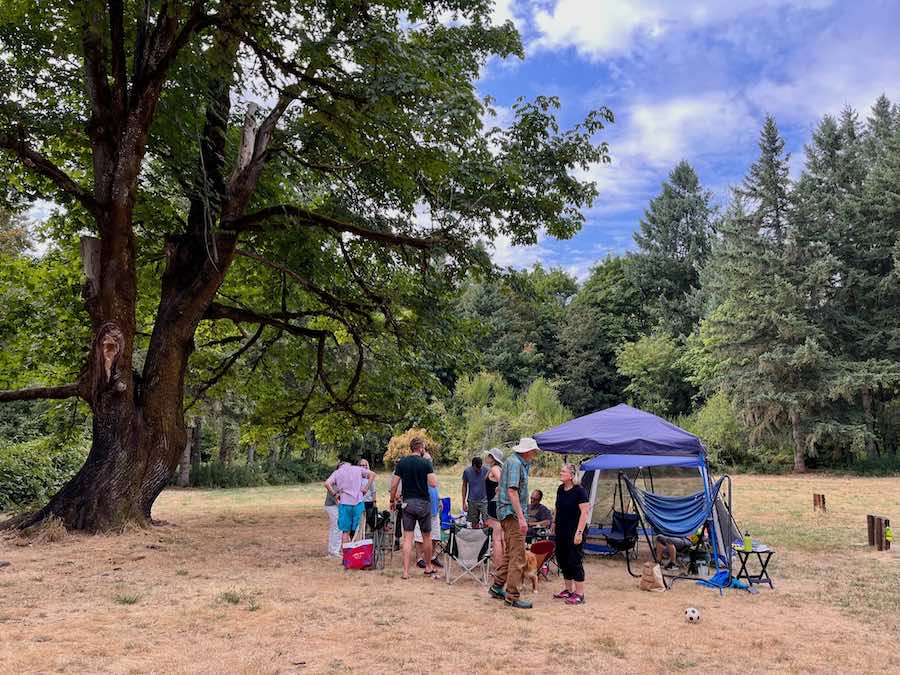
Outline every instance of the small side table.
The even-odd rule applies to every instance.
[[[756,545],[750,552],[739,548],[733,550],[738,556],[741,564],[740,569],[735,578],[738,580],[745,579],[750,586],[754,585],[767,584],[774,589],[772,580],[767,570],[767,567],[775,551],[766,546],[762,546]],[[752,555],[756,555],[760,570],[757,574],[750,574],[747,568],[748,561]]]

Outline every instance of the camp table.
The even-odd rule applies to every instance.
[[[775,551],[766,545],[757,543],[754,543],[750,551],[739,548],[734,549],[741,563],[739,571],[735,578],[739,580],[744,578],[750,586],[762,584],[768,584],[771,588],[775,588],[767,570],[769,562]],[[755,574],[750,574],[746,567],[752,554],[756,555],[760,569],[759,573]]]

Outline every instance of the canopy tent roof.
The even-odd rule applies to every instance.
[[[540,450],[565,454],[618,455],[646,455],[676,457],[696,457],[703,453],[703,446],[697,437],[659,417],[624,404],[620,404],[613,407],[586,415],[569,421],[535,436]]]
[[[595,470],[620,470],[664,466],[671,466],[687,468],[702,466],[702,458],[698,454],[690,457],[667,455],[649,455],[603,454],[582,462],[581,469],[586,471]]]

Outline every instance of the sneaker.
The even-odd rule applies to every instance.
[[[584,604],[585,602],[584,596],[576,593],[572,593],[565,601],[565,604],[570,605],[575,605]]]
[[[672,562],[671,562],[663,568],[666,571],[678,571],[680,570],[679,566]]]
[[[562,599],[564,600],[569,598],[573,594],[567,589],[563,589],[563,590],[553,595],[553,599]]]
[[[424,569],[426,566],[424,559],[418,559],[416,563],[417,567]]]
[[[500,586],[496,585],[492,585],[489,589],[489,593],[493,598],[506,600],[506,593],[504,588]]]
[[[520,609],[530,609],[534,606],[530,600],[521,599],[509,600],[507,598],[506,602],[507,606]]]

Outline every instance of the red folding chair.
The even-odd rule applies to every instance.
[[[538,576],[546,581],[548,580],[549,566],[549,561],[555,554],[555,543],[550,540],[539,540],[532,543],[530,551],[534,554],[537,561]]]

